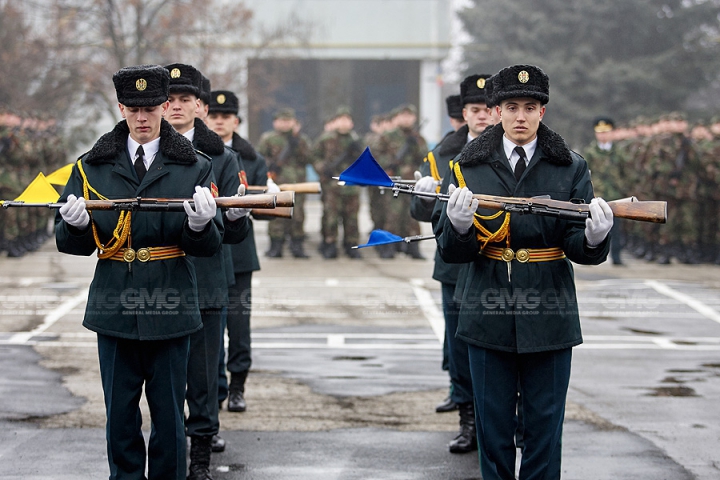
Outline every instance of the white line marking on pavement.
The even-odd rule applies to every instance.
[[[345,346],[345,339],[344,335],[340,334],[327,334],[327,346],[337,348]]]
[[[661,282],[654,280],[646,280],[645,284],[656,290],[657,292],[672,298],[687,305],[704,316],[720,324],[720,314],[716,310],[704,303],[696,299],[678,291],[668,286]]]
[[[68,299],[47,315],[44,318],[42,323],[29,332],[20,332],[12,336],[7,343],[14,344],[22,344],[27,343],[30,338],[35,335],[45,331],[61,318],[69,313],[78,305],[87,299],[89,291],[89,289],[85,289],[75,296]]]
[[[445,328],[445,323],[443,314],[437,306],[430,292],[422,286],[425,283],[419,279],[412,279],[410,283],[423,313],[441,344],[444,342]]]

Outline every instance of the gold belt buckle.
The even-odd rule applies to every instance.
[[[136,257],[136,253],[134,249],[130,248],[126,248],[124,252],[123,253],[123,260],[128,263],[130,263],[134,261]]]
[[[150,250],[147,248],[140,248],[137,252],[137,259],[141,262],[146,262],[150,260],[151,256]]]
[[[521,263],[526,263],[529,261],[530,255],[528,250],[526,249],[520,249],[515,253],[515,258]]]
[[[501,257],[506,262],[511,262],[515,257],[515,252],[510,248],[507,248],[503,249]]]

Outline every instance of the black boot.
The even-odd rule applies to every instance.
[[[407,255],[414,259],[423,260],[425,260],[425,258],[421,253],[419,249],[419,242],[412,242],[407,245],[407,252],[406,250]]]
[[[188,480],[212,480],[210,473],[210,462],[212,446],[212,435],[206,436],[195,436],[191,437],[190,463]]]
[[[435,409],[436,413],[444,413],[453,411],[458,409],[458,406],[451,398],[449,394],[442,402],[436,405]]]
[[[283,253],[283,247],[284,239],[271,239],[271,245],[268,251],[265,253],[266,257],[273,258],[281,258]]]
[[[217,434],[212,436],[211,448],[212,452],[223,452],[225,449],[226,443],[224,439],[218,435]]]
[[[473,402],[459,404],[460,428],[458,435],[449,443],[449,450],[452,453],[468,453],[477,450],[476,428]]]
[[[303,244],[304,240],[301,238],[291,238],[290,245],[290,250],[293,257],[297,258],[306,259],[310,257],[304,252],[304,248]]]
[[[244,398],[244,386],[248,373],[246,370],[245,372],[231,373],[231,381],[229,386],[228,407],[228,411],[235,412],[242,412],[246,411],[246,402]]]
[[[362,256],[359,250],[360,249],[355,249],[349,244],[345,244],[344,247],[345,252],[347,256],[351,259],[362,259]]]
[[[323,247],[322,254],[323,258],[328,259],[334,259],[338,257],[338,253],[337,248],[335,242],[326,242]]]

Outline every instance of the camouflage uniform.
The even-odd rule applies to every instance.
[[[718,188],[720,181],[720,137],[716,136],[711,140],[703,140],[694,142],[693,148],[698,162],[698,184],[697,193],[698,201],[696,217],[698,221],[698,245],[705,259],[717,263],[720,258],[718,231],[720,227],[719,211],[720,207],[720,192]]]
[[[390,195],[378,188],[368,188],[369,205],[371,218],[373,222],[373,229],[385,229],[386,218],[386,214],[389,207],[389,201]],[[365,137],[365,144],[375,156],[379,152],[379,148],[381,135],[373,132],[368,132]]]
[[[421,162],[428,150],[426,141],[418,132],[412,129],[405,130],[397,128],[382,135],[379,142],[377,160],[390,176],[399,176],[405,179],[411,179],[416,168]],[[420,234],[420,224],[409,215],[411,199],[409,195],[400,194],[397,198],[391,200],[387,211],[386,224],[391,227],[394,233],[403,237]],[[404,243],[397,244],[401,247],[408,245]],[[417,248],[417,243],[408,244]],[[389,195],[387,191],[384,195]]]
[[[592,182],[595,195],[608,201],[622,198],[624,194],[625,165],[614,144],[607,150],[601,149],[597,141],[593,141],[584,153],[584,157],[588,164],[591,174]],[[611,252],[613,264],[622,264],[620,256],[622,237],[620,230],[622,222],[614,221],[611,238]]]
[[[667,264],[672,256],[677,256],[680,261],[689,261],[690,248],[697,237],[694,214],[692,205],[695,200],[695,195],[697,179],[694,160],[688,139],[682,134],[665,133],[654,137],[649,149],[647,166],[653,200],[668,201],[668,224],[654,230],[657,234],[657,242],[660,249],[658,263]]]
[[[646,169],[648,158],[649,148],[652,142],[652,137],[638,137],[617,142],[616,148],[621,158],[623,158],[626,190],[626,195],[634,195],[641,200],[651,200],[653,193],[650,187],[650,178]],[[629,246],[632,246],[632,253],[639,258],[647,255],[654,256],[652,252],[654,245],[649,239],[656,235],[651,234],[657,230],[658,226],[639,222],[626,222],[626,236]]]
[[[309,139],[304,135],[296,135],[291,132],[270,131],[262,135],[256,150],[266,159],[270,175],[276,183],[295,183],[304,181],[306,177],[306,166],[311,163],[311,149]],[[304,239],[304,199],[303,195],[296,195],[292,219],[275,219],[269,223],[268,230],[271,241],[282,244],[288,234],[291,239],[291,246],[301,244]]]
[[[332,177],[337,175],[351,165],[362,152],[359,136],[352,131],[346,134],[342,134],[338,132],[329,132],[322,135],[317,141],[313,151],[315,162],[314,166],[320,177],[322,192],[323,214],[322,219],[323,255],[327,258],[333,258],[337,257],[336,244],[338,236],[338,226],[341,220],[343,227],[343,244],[348,255],[354,258],[359,258],[357,250],[352,250],[351,246],[358,244],[359,236],[358,222],[359,200],[360,192],[359,187],[351,186],[340,187]]]

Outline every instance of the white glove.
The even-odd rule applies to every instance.
[[[268,178],[267,183],[267,189],[266,193],[271,194],[281,193],[280,187],[270,178]]]
[[[435,179],[430,176],[423,177],[419,171],[415,171],[414,175],[416,182],[414,187],[414,191],[422,193],[435,193],[437,185]]]
[[[85,199],[82,197],[78,198],[72,194],[67,197],[66,202],[59,210],[59,212],[65,222],[74,227],[83,230],[90,224],[90,218],[86,208]]]
[[[195,210],[194,211],[187,200],[183,205],[188,217],[188,225],[190,229],[196,232],[201,232],[210,221],[215,217],[217,207],[214,199],[210,191],[207,187],[196,186],[193,198]]]
[[[242,208],[229,208],[226,213],[226,217],[232,222],[237,220],[248,215],[251,211],[250,209]],[[234,197],[241,197],[245,195],[245,186],[241,184],[238,188],[237,193]]]
[[[586,219],[585,237],[589,246],[594,247],[603,242],[607,236],[613,225],[613,213],[609,205],[602,198],[596,197],[589,203],[590,218]]]
[[[459,234],[465,234],[473,227],[474,215],[478,207],[478,200],[472,197],[472,193],[466,186],[461,189],[457,189],[452,183],[449,187],[448,192],[450,195],[447,207],[447,215],[450,220],[453,227]]]

